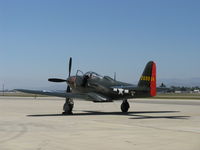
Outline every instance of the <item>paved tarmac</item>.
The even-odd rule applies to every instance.
[[[121,101],[119,101],[112,103],[95,103],[86,101],[76,100],[75,101],[74,115],[66,116],[61,115],[64,100],[59,98],[53,97],[27,98],[23,97],[0,97],[0,150],[103,150],[159,150],[200,150],[200,101],[196,100],[166,100],[142,99],[130,100],[131,107],[128,114],[121,113],[120,108]]]

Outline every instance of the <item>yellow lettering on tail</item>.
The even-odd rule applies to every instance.
[[[151,82],[155,81],[155,78],[150,76],[141,76],[140,80],[145,81],[153,81]]]

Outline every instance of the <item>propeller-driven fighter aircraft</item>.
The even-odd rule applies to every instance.
[[[91,101],[96,102],[111,102],[115,100],[123,100],[121,106],[121,112],[128,112],[129,107],[128,99],[135,98],[142,98],[151,97],[156,95],[156,64],[152,61],[147,63],[142,75],[139,80],[138,84],[136,85],[131,84],[118,81],[114,78],[114,79],[108,76],[102,76],[94,72],[88,72],[84,74],[81,70],[77,70],[76,75],[72,76],[71,77],[72,58],[70,58],[69,63],[69,70],[68,79],[50,78],[49,77],[48,81],[53,82],[66,82],[68,86],[67,87],[66,92],[38,91],[34,90],[18,89],[15,90],[26,93],[39,94],[52,96],[63,97],[66,99],[63,109],[64,110],[63,114],[72,114],[73,106],[74,108],[74,103],[73,99],[77,98]]]

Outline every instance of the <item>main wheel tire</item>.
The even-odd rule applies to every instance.
[[[130,106],[127,100],[123,100],[122,104],[121,105],[121,111],[124,112],[128,112],[128,110]]]
[[[63,114],[72,114],[72,112],[74,105],[73,99],[67,99],[64,105],[63,106],[63,112],[64,110]]]

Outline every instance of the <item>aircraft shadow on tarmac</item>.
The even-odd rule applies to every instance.
[[[137,115],[140,114],[149,114],[149,113],[153,114],[157,114],[161,113],[159,114],[168,113],[176,113],[180,111],[136,111],[124,113],[120,112],[109,112],[93,111],[84,111],[80,113],[75,113],[72,115],[55,114],[39,114],[31,115],[27,115],[27,117],[42,117],[57,116],[61,116],[65,117],[70,116],[90,116],[94,115],[95,116],[100,115],[98,116],[105,115],[116,115],[131,116],[135,116],[131,118],[128,119],[162,119],[160,118],[169,119],[187,119],[191,116],[171,116],[173,115],[167,116],[155,116]]]

